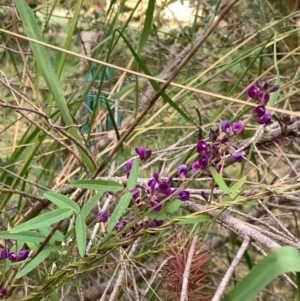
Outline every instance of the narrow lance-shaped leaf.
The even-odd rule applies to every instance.
[[[127,186],[128,190],[130,190],[134,189],[137,183],[138,176],[139,172],[139,159],[135,159],[133,162],[132,168],[131,168],[129,177],[127,182]]]
[[[76,237],[79,253],[81,257],[83,257],[85,253],[86,245],[86,229],[85,218],[80,214],[78,214],[76,218],[75,227]]]
[[[62,208],[67,208],[72,210],[76,213],[77,213],[81,210],[80,209],[79,205],[69,198],[63,195],[53,192],[45,192],[44,195],[45,199],[46,198],[56,205],[57,207]]]
[[[120,191],[124,189],[124,186],[118,182],[101,180],[96,180],[90,179],[92,180],[87,179],[89,180],[82,180],[74,182],[71,185],[75,187],[92,190],[101,191]]]
[[[104,192],[105,191],[100,191],[96,193],[83,207],[80,214],[82,215],[85,220],[86,218],[92,210],[95,207],[102,196]]]

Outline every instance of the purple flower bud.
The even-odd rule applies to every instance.
[[[260,105],[256,107],[253,112],[255,117],[258,118],[260,118],[264,116],[265,114],[265,107],[264,105]]]
[[[244,128],[245,126],[243,122],[241,121],[236,121],[238,122],[234,122],[232,125],[232,129],[233,133],[237,134],[238,135],[243,133],[244,132]]]
[[[119,229],[125,227],[128,222],[127,220],[120,220],[122,221],[118,221],[115,227]]]
[[[109,213],[107,211],[101,210],[100,210],[97,215],[98,222],[106,223],[109,217]]]
[[[162,207],[161,201],[158,199],[154,199],[156,200],[150,200],[149,202],[149,206],[152,207],[154,212],[158,212],[161,211]]]
[[[128,179],[130,172],[130,171],[132,167],[133,163],[133,161],[131,160],[127,162],[125,166],[125,167],[127,174],[126,175]]]
[[[6,248],[2,248],[1,253],[1,259],[8,259],[8,256],[9,252]]]
[[[8,256],[7,258],[11,261],[14,262],[18,261],[18,257],[16,253],[12,252],[10,252],[9,251]]]
[[[135,148],[136,153],[138,154],[140,159],[144,161],[148,159],[151,155],[152,154],[152,150],[147,150],[143,147],[137,147],[139,148]]]
[[[156,181],[156,182],[160,183],[160,177],[158,172],[153,172],[153,177]]]
[[[274,85],[274,86],[270,88],[269,93],[276,92],[280,87],[280,85]]]
[[[248,96],[253,99],[257,99],[257,94],[258,90],[256,86],[254,85],[252,85],[248,90]]]
[[[155,179],[153,178],[154,179],[150,179],[148,182],[148,186],[151,190],[152,191],[156,190],[155,189],[156,183],[157,183]]]
[[[206,168],[209,162],[209,159],[207,155],[203,155],[199,160],[199,164],[201,169],[202,169]]]
[[[267,81],[263,83],[262,86],[262,90],[266,91],[267,90],[269,86],[269,82]]]
[[[133,198],[136,202],[138,200],[140,196],[140,192],[139,191],[137,188],[135,188],[130,192],[132,192]]]
[[[214,129],[210,129],[209,133],[209,137],[213,143],[214,142],[218,139],[220,133],[220,129],[218,128]]]
[[[257,120],[258,123],[261,124],[266,124],[270,123],[272,116],[270,113],[266,113],[264,116]]]
[[[1,290],[1,294],[2,296],[6,296],[7,294],[7,289],[6,288],[2,288]]]
[[[188,169],[186,165],[184,164],[183,164],[179,166],[177,170],[177,173],[179,177],[183,180],[187,179],[186,178],[187,172],[188,174]]]
[[[231,154],[232,156],[236,161],[237,162],[241,163],[243,159],[243,157],[245,154],[245,152],[243,151],[239,152],[231,151]]]
[[[203,140],[200,140],[197,144],[196,149],[198,153],[207,152],[208,148],[208,147],[207,143]]]
[[[27,259],[29,255],[29,251],[27,250],[21,250],[18,255],[18,261],[21,261]]]
[[[185,190],[182,190],[184,191],[180,191],[178,194],[178,198],[179,197],[181,201],[185,201],[189,200],[190,196],[190,192]]]
[[[165,193],[169,188],[169,186],[167,182],[165,181],[164,181],[160,183],[158,187],[158,191],[161,193]]]
[[[270,98],[270,94],[268,93],[264,93],[261,99],[264,104],[267,104],[269,102]]]
[[[225,120],[221,122],[221,128],[222,132],[227,133],[230,131],[230,124],[228,120]]]
[[[160,227],[163,223],[163,220],[158,220],[154,219],[153,221],[156,227]]]

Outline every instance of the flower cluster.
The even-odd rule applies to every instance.
[[[28,258],[29,254],[29,251],[24,249],[25,250],[21,250],[18,254],[14,252],[10,252],[7,248],[3,247],[1,250],[0,255],[0,259],[7,259],[11,261],[11,262],[15,262],[22,261]]]
[[[260,124],[266,124],[270,123],[272,117],[270,113],[266,113],[266,111],[265,107],[269,101],[270,99],[270,94],[278,90],[281,87],[278,85],[270,86],[268,81],[264,82],[257,81],[257,82],[248,89],[248,96],[252,99],[259,102],[259,104],[253,111],[253,116],[256,121]]]

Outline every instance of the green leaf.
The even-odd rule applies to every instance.
[[[57,207],[62,208],[66,208],[71,209],[74,213],[78,213],[80,210],[80,209],[79,205],[69,198],[63,195],[53,192],[45,192],[44,195],[45,199],[46,198],[56,205]]]
[[[52,248],[53,247],[46,247],[20,271],[15,277],[17,279],[21,278],[34,269],[41,263],[50,255]]]
[[[147,212],[147,217],[148,217],[152,219],[165,220],[167,219],[167,215],[163,212],[156,212],[152,211],[148,213]]]
[[[66,125],[69,126],[74,124],[71,116],[61,87],[50,59],[50,56],[45,47],[45,46],[33,42],[29,42],[35,59],[42,74],[46,82],[48,87],[53,95],[62,117]],[[38,41],[43,41],[43,38],[37,24],[36,18],[25,0],[19,0],[14,2],[18,11],[21,20],[23,25],[24,31],[27,36]],[[93,164],[82,148],[77,146],[80,154],[90,170],[94,171],[95,169]],[[80,144],[81,138],[77,129],[71,126],[68,131]],[[51,108],[51,103],[47,105]]]
[[[214,180],[222,191],[225,193],[230,193],[230,190],[220,175],[215,169],[216,168],[214,168],[210,166],[209,169],[214,179]]]
[[[196,224],[210,220],[212,219],[209,216],[205,215],[199,215],[201,216],[181,217],[171,219],[174,220],[174,219],[178,221],[177,224],[183,225],[190,224]]]
[[[133,162],[132,168],[131,168],[129,177],[127,183],[127,187],[130,191],[136,187],[139,171],[139,159],[135,159]]]
[[[132,197],[132,193],[130,192],[126,192],[120,199],[111,216],[109,219],[107,229],[108,232],[111,232],[114,228],[115,226],[122,216],[124,212],[127,208],[129,204]]]
[[[92,210],[97,204],[97,203],[103,195],[104,193],[104,191],[99,191],[84,205],[80,213],[83,217],[85,220],[86,218]]]
[[[64,240],[64,235],[59,231],[57,229],[52,237],[51,236],[50,243],[54,244],[57,240],[58,241],[60,242]],[[41,233],[47,237],[51,232],[53,228],[49,226],[44,226],[46,227],[39,228],[39,230]]]
[[[98,180],[81,180],[73,183],[70,185],[76,187],[90,190],[103,191],[120,191],[124,189],[123,185],[117,182],[112,181]]]
[[[239,194],[237,194],[237,191],[245,184],[246,180],[246,176],[243,177],[236,183],[231,187],[230,188],[230,196],[232,199],[236,199]]]
[[[43,228],[41,227],[49,226],[64,219],[69,217],[73,214],[72,210],[65,208],[61,208],[63,209],[59,209],[42,214],[26,222],[15,227],[10,230],[11,233],[17,233],[23,231],[34,229]]]
[[[82,258],[85,254],[86,246],[86,229],[85,218],[80,214],[78,214],[76,218],[75,227],[76,236],[79,253]]]
[[[232,290],[225,298],[223,301],[250,301],[254,300],[257,295],[272,281],[278,276],[288,272],[300,272],[300,253],[296,248],[288,246],[278,248],[270,253],[249,272]]]
[[[180,207],[182,203],[182,201],[178,199],[173,200],[169,205],[168,204],[167,211],[170,213],[175,213]]]
[[[32,242],[33,243],[38,242],[42,242],[45,238],[46,237],[42,234],[35,232],[29,231],[25,231],[17,233],[11,233],[8,231],[3,231],[5,232],[0,232],[0,239],[12,239],[18,241]]]

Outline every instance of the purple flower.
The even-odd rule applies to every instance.
[[[156,184],[157,183],[155,179],[153,178],[154,179],[150,179],[148,182],[148,187],[152,190],[150,191],[154,191]]]
[[[190,196],[190,192],[185,190],[181,191],[178,193],[178,196],[181,201],[185,201],[189,200]]]
[[[161,193],[166,193],[164,192],[168,191],[169,187],[168,183],[165,181],[161,182],[158,186],[158,191]]]
[[[130,171],[132,167],[133,163],[133,161],[131,160],[127,162],[125,166],[127,174],[126,175],[128,179],[130,172]]]
[[[158,227],[162,225],[163,224],[163,220],[159,220],[155,219],[153,221],[156,227]]]
[[[222,132],[227,133],[229,133],[230,129],[230,124],[228,120],[225,120],[221,122],[221,128]]]
[[[264,105],[260,105],[256,107],[253,112],[255,117],[260,118],[264,116],[265,114],[265,107]]]
[[[257,98],[256,94],[257,95],[258,90],[256,86],[254,85],[253,85],[249,87],[248,92],[248,96],[253,99],[256,99]]]
[[[208,148],[208,147],[207,143],[203,140],[200,140],[197,144],[196,149],[198,153],[207,152]]]
[[[119,229],[125,227],[128,222],[127,220],[120,220],[122,221],[118,221],[115,227]]]
[[[161,211],[162,207],[161,201],[158,199],[154,199],[156,200],[150,200],[149,202],[149,206],[152,207],[154,212],[158,212]]]
[[[26,260],[27,259],[29,255],[29,251],[27,250],[21,250],[18,255],[18,261]]]
[[[9,252],[7,258],[12,262],[17,262],[18,261],[18,257],[16,253],[14,252]]]
[[[200,169],[200,165],[199,161],[195,161],[192,165],[192,170],[195,172],[199,170]]]
[[[0,257],[1,255],[1,259],[7,259],[8,257],[9,252],[6,248],[2,248],[1,253]]]
[[[231,155],[236,161],[237,162],[241,163],[243,159],[243,157],[245,154],[245,152],[243,151],[240,152],[230,151]]]
[[[152,150],[148,150],[143,147],[137,147],[139,148],[135,148],[136,153],[138,154],[140,159],[143,161],[147,160],[151,155],[152,154]]]
[[[184,164],[183,164],[179,166],[177,170],[177,173],[179,177],[183,180],[187,179],[186,178],[187,172],[188,174],[188,169],[186,165]]]
[[[199,160],[199,164],[201,169],[202,169],[206,168],[209,162],[209,159],[207,155],[203,155]]]
[[[160,177],[158,172],[153,172],[153,177],[156,181],[156,182],[160,183]]]
[[[100,210],[97,215],[98,222],[106,223],[109,217],[109,213],[107,211],[101,210]]]
[[[233,133],[234,133],[238,135],[243,133],[244,131],[245,126],[243,122],[241,121],[236,121],[238,122],[234,122],[232,125],[232,129]]]
[[[280,85],[276,84],[278,85],[275,85],[269,89],[269,93],[276,92],[280,87]]]
[[[1,296],[4,297],[7,295],[7,289],[6,288],[2,288],[1,291]]]
[[[266,124],[270,123],[272,116],[270,113],[266,113],[264,116],[258,119],[257,120],[258,123],[261,124]]]

